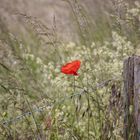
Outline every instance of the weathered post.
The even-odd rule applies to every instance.
[[[128,58],[124,61],[123,75],[124,81],[124,140],[140,140],[140,57],[138,56],[133,56]]]
[[[134,93],[133,87],[134,85],[134,57],[131,57],[127,58],[124,62],[123,72],[124,82],[124,140],[130,140],[130,135],[133,135],[134,133],[130,131],[132,123],[135,123],[130,121],[132,120],[129,118],[131,118],[130,105],[134,104],[132,102],[134,101],[132,101]]]
[[[136,140],[140,140],[140,57],[136,56],[138,57],[134,57],[134,116],[135,120],[136,134]]]

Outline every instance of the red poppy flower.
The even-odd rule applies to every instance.
[[[74,60],[76,61],[73,61],[64,65],[63,67],[62,65],[61,71],[62,73],[67,74],[78,76],[77,72],[80,67],[81,62],[78,60]]]

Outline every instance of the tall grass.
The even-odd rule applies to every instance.
[[[0,138],[7,140],[15,140],[19,139],[24,140],[38,139],[43,140],[109,140],[119,140],[123,139],[123,108],[122,77],[122,64],[125,57],[136,53],[136,49],[138,52],[139,40],[139,17],[140,7],[137,1],[131,8],[126,2],[121,3],[122,10],[124,10],[123,14],[123,18],[117,12],[117,8],[120,8],[120,2],[116,4],[116,11],[112,11],[111,16],[109,13],[106,15],[110,22],[103,17],[93,21],[92,17],[88,14],[82,5],[76,0],[73,1],[65,0],[70,7],[74,18],[75,25],[79,39],[76,43],[73,42],[67,43],[59,39],[56,32],[55,19],[51,29],[47,27],[40,21],[33,17],[20,13],[16,15],[25,20],[27,24],[28,35],[27,38],[21,35],[17,36],[8,29],[2,19],[0,21],[0,58],[1,56],[0,65],[0,122]],[[70,76],[62,74],[60,71],[61,66],[66,63],[75,59],[79,59],[82,63],[78,77]],[[135,36],[130,36],[129,32]],[[127,28],[129,25],[131,28]]]

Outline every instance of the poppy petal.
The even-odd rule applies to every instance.
[[[67,74],[71,74],[76,76],[77,74],[78,76],[77,72],[80,67],[81,62],[78,60],[74,60],[76,61],[73,61],[64,65],[63,67],[62,65],[61,71],[62,73]]]

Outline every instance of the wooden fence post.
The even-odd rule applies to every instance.
[[[140,140],[140,57],[138,56],[133,56],[128,58],[124,61],[123,73],[124,83],[124,140]]]
[[[136,140],[140,140],[140,56],[139,58],[138,56],[134,58],[134,116],[135,120],[136,132]]]

